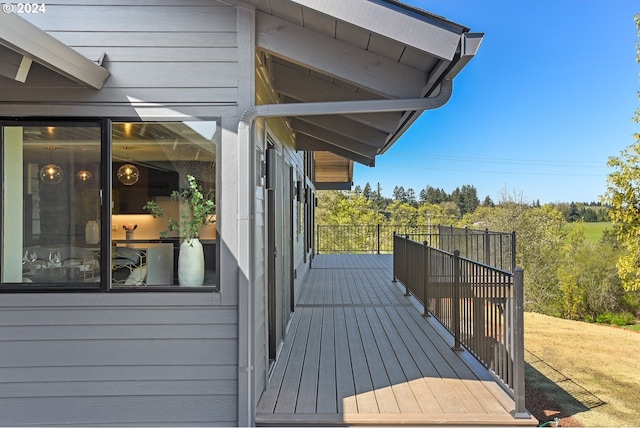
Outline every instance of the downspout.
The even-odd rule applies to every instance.
[[[239,269],[238,316],[238,426],[255,426],[255,384],[254,375],[255,327],[254,323],[255,287],[254,281],[255,263],[254,217],[255,185],[254,171],[255,161],[255,149],[252,143],[253,124],[256,119],[274,117],[377,113],[407,111],[421,111],[439,108],[448,102],[452,94],[452,80],[442,80],[438,95],[434,97],[410,99],[297,103],[259,105],[249,108],[241,115],[238,125],[238,171],[247,171],[238,175],[238,194],[243,196],[238,198],[238,265]]]

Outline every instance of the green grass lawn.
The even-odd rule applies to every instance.
[[[599,241],[602,236],[603,232],[607,229],[612,229],[612,222],[590,222],[588,223],[584,223],[585,227],[585,235],[587,240],[595,242]]]

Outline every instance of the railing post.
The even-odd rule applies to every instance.
[[[423,317],[430,317],[429,308],[429,296],[428,292],[429,288],[429,277],[431,272],[430,259],[430,253],[427,241],[424,241],[423,250],[423,300]]]
[[[404,295],[406,296],[410,296],[409,284],[408,275],[408,265],[409,267],[408,261],[407,263],[408,257],[407,246],[409,238],[409,234],[405,234],[404,245],[404,256],[405,264],[404,268],[405,276],[407,279],[405,282],[405,291]]]
[[[397,282],[396,270],[396,266],[398,262],[396,261],[396,257],[398,257],[397,251],[396,248],[396,233],[397,232],[393,231],[393,240],[392,244],[393,260],[393,275],[392,282]]]
[[[516,267],[514,270],[514,288],[513,292],[514,304],[513,306],[514,310],[511,319],[513,323],[512,327],[514,332],[513,355],[513,384],[515,404],[515,408],[512,412],[512,416],[517,419],[529,419],[531,416],[527,411],[525,407],[525,386],[524,363],[524,284],[524,272],[522,268]]]
[[[469,246],[469,230],[468,226],[465,226],[465,252],[464,257],[471,258],[471,256]]]
[[[514,269],[516,268],[516,232],[512,230],[512,240],[511,244],[512,250],[511,248],[512,257],[512,261],[511,268]]]
[[[460,250],[454,250],[453,254],[454,286],[452,303],[453,305],[453,320],[454,344],[453,351],[461,351],[462,349],[460,338],[461,334],[460,329],[461,329],[460,316],[460,290],[461,280],[460,275],[461,271],[460,260]]]
[[[380,240],[381,226],[378,222],[377,227],[377,254],[380,254]]]
[[[485,248],[485,259],[484,264],[490,266],[491,266],[491,249],[490,234],[488,229],[489,228],[485,229],[485,240],[484,244]]]

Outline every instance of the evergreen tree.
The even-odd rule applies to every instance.
[[[394,201],[405,202],[406,202],[406,194],[405,190],[403,186],[395,186],[393,192],[392,196]]]
[[[373,197],[373,192],[371,186],[369,182],[367,182],[363,190],[363,195],[366,199],[371,200]]]
[[[419,194],[419,201],[422,203],[426,203],[427,201],[427,189],[425,188],[426,189],[422,189]]]
[[[566,220],[569,222],[574,222],[580,219],[580,215],[577,206],[575,202],[571,202],[568,215],[567,214]]]
[[[406,202],[414,206],[417,206],[417,202],[415,192],[413,188],[409,188],[405,193],[405,202]]]

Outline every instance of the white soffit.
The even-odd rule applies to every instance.
[[[107,70],[82,55],[29,22],[14,13],[0,13],[0,44],[27,59],[38,63],[84,86],[97,89],[101,89],[109,75]],[[17,74],[20,79],[10,76],[11,73],[2,73],[0,68],[0,74],[23,82],[26,78],[23,64],[22,73]]]
[[[426,80],[423,72],[389,59],[338,40],[307,29],[287,21],[262,12],[256,12],[257,22],[256,42],[259,47],[275,55],[317,71],[324,72],[352,84],[374,89],[381,95],[390,98],[408,98],[422,91]]]

